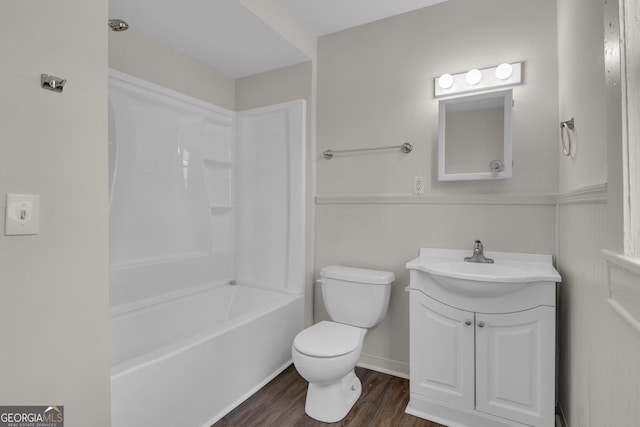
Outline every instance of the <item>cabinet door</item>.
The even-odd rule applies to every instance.
[[[554,426],[555,326],[555,309],[551,307],[538,307],[533,309],[521,312],[495,315],[476,314],[476,410],[535,426]]]
[[[411,392],[470,408],[474,407],[474,314],[447,306],[431,298],[416,290],[412,290],[410,306],[410,386]]]

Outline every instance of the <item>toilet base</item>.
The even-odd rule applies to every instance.
[[[328,384],[309,383],[307,393],[305,408],[306,414],[319,421],[330,423],[339,421],[345,417],[361,395],[362,389],[361,383],[353,369],[349,373],[340,379]]]

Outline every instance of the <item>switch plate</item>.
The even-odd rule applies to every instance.
[[[424,195],[425,193],[425,181],[423,176],[414,176],[413,181],[413,194],[416,195]]]
[[[39,230],[39,195],[17,194],[6,194],[6,200],[5,223],[5,236],[18,235],[31,235],[38,234]]]

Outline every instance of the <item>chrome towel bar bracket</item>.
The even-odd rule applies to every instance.
[[[49,90],[59,93],[61,93],[66,82],[66,79],[43,73],[41,75],[41,88]]]
[[[324,157],[327,159],[332,159],[336,153],[344,153],[380,150],[395,149],[399,148],[402,153],[410,153],[413,148],[412,144],[406,142],[401,145],[397,146],[390,146],[367,148],[354,149],[334,150],[328,149],[323,152]]]
[[[572,151],[572,134],[574,130],[575,126],[574,118],[573,117],[569,120],[560,122],[561,136],[561,140],[563,151],[566,156],[570,156]],[[566,135],[567,141],[565,141],[565,131]]]

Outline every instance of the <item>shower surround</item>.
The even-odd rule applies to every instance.
[[[109,92],[110,260],[112,425],[209,426],[290,364],[290,348],[295,334],[303,328],[304,252],[305,103],[301,100],[236,113],[111,70]]]

